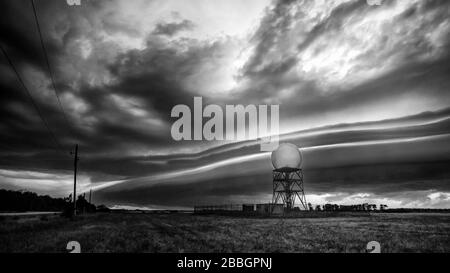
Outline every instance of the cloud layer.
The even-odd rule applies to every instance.
[[[1,117],[0,186],[50,191],[38,174],[30,179],[22,173],[46,174],[46,182],[55,194],[66,194],[72,165],[68,151],[75,142],[80,144],[80,167],[86,187],[97,186],[99,200],[108,204],[188,206],[201,202],[237,202],[241,200],[265,200],[270,194],[270,166],[267,162],[268,154],[260,154],[256,142],[228,143],[199,141],[195,142],[175,142],[170,135],[170,128],[174,120],[170,115],[172,107],[179,104],[193,105],[193,96],[202,96],[205,104],[280,104],[280,123],[284,141],[295,143],[304,149],[305,172],[311,197],[329,194],[344,201],[355,194],[366,193],[378,200],[389,199],[392,204],[434,205],[450,206],[447,196],[440,202],[413,202],[416,193],[424,198],[447,195],[448,173],[444,166],[448,162],[450,87],[450,58],[449,54],[450,8],[448,1],[383,1],[382,6],[370,6],[364,1],[221,1],[213,5],[207,1],[153,1],[84,1],[81,7],[68,6],[64,1],[35,1],[51,64],[62,103],[69,116],[70,124],[66,124],[56,102],[28,1],[7,1],[3,6],[0,19],[1,43],[17,67],[67,154],[55,152],[54,145],[4,58],[0,59]]]

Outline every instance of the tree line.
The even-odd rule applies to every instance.
[[[36,193],[27,191],[15,191],[0,189],[0,211],[20,212],[31,211],[62,211],[65,207],[68,201],[64,198],[53,198],[47,195],[37,195]]]
[[[47,195],[39,195],[33,192],[25,191],[16,191],[0,189],[0,211],[5,212],[16,212],[39,211],[60,211],[70,215],[73,211],[73,207],[72,196],[64,198],[54,198]],[[77,213],[94,212],[96,211],[96,206],[87,201],[84,195],[79,195],[77,199]]]

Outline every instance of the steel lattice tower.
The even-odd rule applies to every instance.
[[[295,202],[296,196],[300,200],[301,204],[305,210],[308,210],[306,200],[304,193],[303,180],[303,174],[301,169],[297,168],[282,168],[273,170],[273,194],[272,203],[277,204],[280,199],[281,199],[287,211],[294,209]]]

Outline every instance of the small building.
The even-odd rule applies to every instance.
[[[275,214],[280,215],[278,214],[283,214],[284,210],[284,205],[282,204],[276,204],[268,203],[266,204],[257,204],[256,207],[256,211],[261,214]]]

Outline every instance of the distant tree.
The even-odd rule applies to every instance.
[[[316,211],[321,211],[322,210],[320,205],[317,205],[316,207]]]
[[[311,203],[308,203],[308,207],[310,211],[313,211],[314,209]]]
[[[326,211],[333,211],[338,209],[339,207],[338,205],[332,204],[326,204],[323,206],[323,210]]]
[[[77,201],[77,214],[95,212],[96,210],[96,206],[92,204],[91,204],[86,200],[84,195],[79,195]]]

